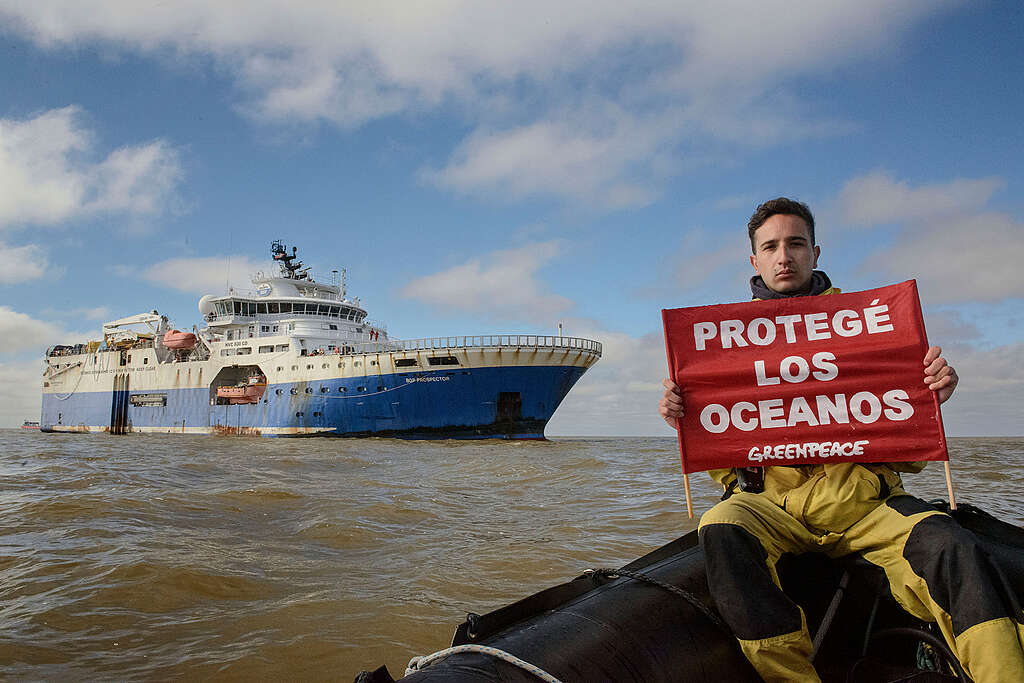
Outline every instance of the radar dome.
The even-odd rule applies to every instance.
[[[207,294],[200,298],[198,305],[199,310],[202,315],[205,316],[215,312],[214,296]]]

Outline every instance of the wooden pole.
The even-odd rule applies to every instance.
[[[954,493],[949,462],[947,459],[944,464],[947,487],[949,498],[950,510],[956,510],[957,508]]]
[[[684,472],[684,485],[687,509],[689,520],[694,518],[690,485],[688,474]]]

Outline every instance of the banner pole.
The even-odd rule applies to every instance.
[[[690,485],[688,474],[684,472],[683,476],[684,478],[684,486],[688,517],[689,519],[693,519],[694,517],[691,494]]]
[[[956,510],[957,508],[954,493],[949,462],[947,459],[944,463],[945,473],[950,506],[950,510]]]

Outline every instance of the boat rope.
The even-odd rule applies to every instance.
[[[702,613],[717,627],[732,637],[732,630],[722,621],[720,617],[709,608],[698,598],[693,594],[686,590],[661,581],[643,573],[622,569],[599,568],[585,570],[584,574],[603,576],[610,579],[624,577],[652,584],[668,591],[682,598],[688,602],[696,609]]]
[[[74,387],[70,392],[62,396],[56,393],[52,394],[57,400],[64,401],[70,398],[76,391],[81,382],[84,375],[84,372],[80,370],[77,380]],[[84,364],[82,362],[78,362],[77,364],[70,366],[63,371],[69,370],[73,367],[80,367]]]
[[[467,644],[453,647],[424,656],[412,658],[405,672],[406,677],[427,667],[435,662],[454,654],[473,653],[488,655],[519,667],[547,683],[561,683],[558,679],[542,669],[507,652],[497,648],[481,645]]]

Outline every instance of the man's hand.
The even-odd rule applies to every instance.
[[[940,404],[948,400],[953,393],[958,383],[958,376],[955,370],[941,355],[941,347],[933,346],[927,352],[923,362],[924,366],[924,382],[930,390],[937,392],[938,400]]]
[[[677,429],[677,419],[681,418],[684,414],[682,397],[679,392],[679,388],[671,379],[665,378],[662,383],[666,390],[659,404],[659,412],[664,419],[673,429]]]

